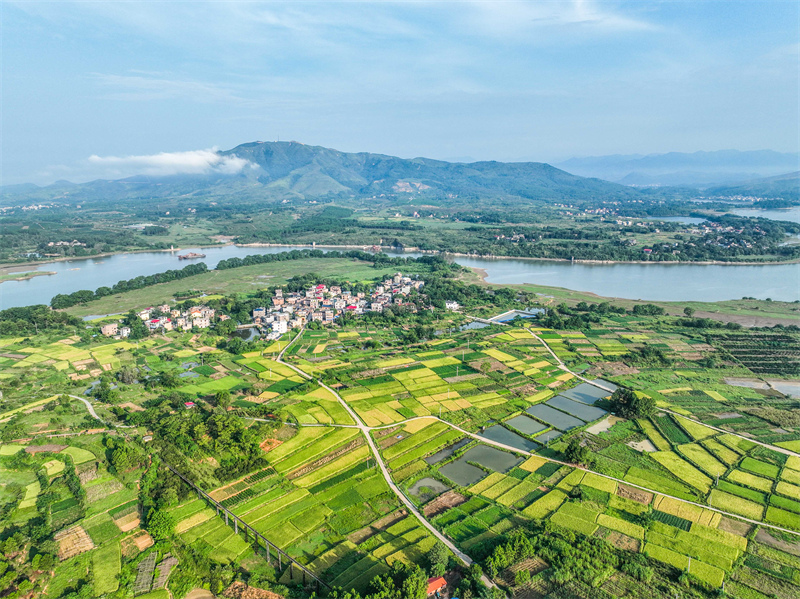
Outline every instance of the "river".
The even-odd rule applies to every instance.
[[[659,301],[715,301],[740,298],[744,296],[785,301],[800,300],[800,264],[762,265],[705,265],[686,263],[660,264],[592,264],[516,259],[497,259],[458,256],[453,258],[458,264],[485,270],[487,282],[503,284],[528,283],[591,292],[602,296]],[[177,260],[175,252],[141,252],[120,254],[99,258],[87,258],[43,264],[38,269],[57,273],[49,276],[39,276],[23,281],[8,281],[0,284],[0,309],[48,302],[57,293],[69,293],[83,289],[93,290],[101,286],[110,286],[120,280],[185,267],[189,262]],[[283,246],[257,248],[230,245],[221,247],[184,249],[180,252],[195,251],[207,254],[203,261],[213,269],[220,260],[254,254],[275,253],[299,248]],[[422,254],[410,252],[404,256],[416,257]]]

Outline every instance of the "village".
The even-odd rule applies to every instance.
[[[369,312],[382,312],[386,306],[408,304],[407,299],[413,290],[420,291],[426,283],[422,280],[397,273],[376,286],[370,293],[359,292],[355,293],[335,285],[317,284],[302,292],[285,292],[280,288],[276,290],[269,306],[255,308],[252,312],[252,322],[241,326],[256,327],[267,340],[274,340],[291,330],[300,328],[311,322],[318,322],[324,325],[329,325],[345,313],[359,315]],[[215,309],[200,304],[183,311],[165,304],[141,310],[138,315],[151,332],[186,331],[209,328],[215,320],[220,321],[229,320],[229,316],[217,313]],[[109,323],[100,328],[101,334],[107,337],[126,338],[130,336],[131,328],[117,323]]]
[[[404,305],[412,290],[420,291],[426,282],[418,278],[412,278],[397,272],[392,278],[388,278],[378,285],[368,294],[363,292],[353,293],[338,286],[319,284],[301,292],[284,293],[282,289],[277,289],[272,299],[272,305],[254,309],[252,315],[254,325],[265,331],[267,339],[274,340],[290,330],[299,328],[310,322],[318,322],[324,325],[331,324],[343,314],[348,313],[359,315],[368,312],[382,312],[385,307],[393,305]]]

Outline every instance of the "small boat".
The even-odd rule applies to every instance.
[[[177,256],[179,260],[198,259],[207,257],[205,256],[207,255],[201,253],[197,253],[191,252],[186,254]]]

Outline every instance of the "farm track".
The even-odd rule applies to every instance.
[[[390,489],[425,528],[436,538],[448,547],[459,560],[468,566],[473,565],[473,560],[459,549],[456,545],[436,529],[417,509],[413,503],[399,488],[393,481],[370,432],[373,428],[366,426],[352,407],[334,390],[320,380],[316,380],[318,384],[334,395],[342,406],[349,414],[365,438],[382,474]],[[276,361],[290,367],[307,380],[314,380],[311,376],[293,365],[283,361],[283,356],[286,351],[297,339],[301,338],[305,327],[303,327],[298,334],[279,354]],[[486,575],[482,575],[482,580],[487,586],[496,588],[496,586]]]
[[[392,480],[369,431],[396,427],[415,420],[430,419],[438,421],[473,439],[519,455],[536,456],[552,463],[577,468],[637,489],[662,496],[718,513],[727,517],[790,534],[800,537],[800,532],[748,518],[706,505],[674,496],[566,462],[525,451],[489,439],[463,429],[436,416],[421,416],[390,424],[373,427],[366,426],[347,402],[334,390],[318,379],[316,382],[333,394],[354,420],[366,438],[384,477],[391,489],[428,530],[429,530],[469,566],[473,561],[430,524]],[[528,333],[542,344],[556,361],[559,368],[582,381],[609,392],[614,390],[571,371],[567,367],[544,341],[527,328]],[[300,333],[288,344],[278,356],[277,361],[291,368],[308,381],[314,378],[292,364],[283,361],[283,354],[302,334],[303,328]],[[766,444],[761,443],[764,447],[790,455],[800,455],[794,452]],[[322,426],[351,427],[353,425],[324,425]],[[724,433],[733,434],[723,430],[709,427]],[[753,441],[739,435],[734,435],[746,440]],[[471,317],[475,320],[484,320]]]

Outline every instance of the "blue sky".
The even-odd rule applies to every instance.
[[[293,140],[345,150],[450,159],[537,160],[555,162],[574,156],[728,149],[799,151],[800,3],[793,0],[662,2],[535,1],[365,2],[14,2],[0,1],[2,45],[2,184],[117,177],[148,169],[155,174],[200,168],[212,148],[226,149],[252,140]]]

